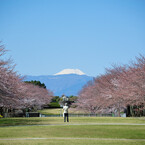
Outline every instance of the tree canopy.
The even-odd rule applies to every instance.
[[[24,110],[28,108],[39,108],[39,109],[44,105],[50,103],[51,100],[53,96],[53,93],[49,90],[47,90],[45,84],[41,84],[39,81],[35,81],[30,83],[24,83],[19,75],[14,71],[14,66],[16,66],[12,64],[10,59],[5,60],[3,57],[6,52],[6,50],[4,46],[2,44],[0,47],[0,113],[1,115],[6,114],[6,113],[15,109],[20,109]]]
[[[25,81],[25,83],[30,83],[43,88],[46,88],[46,85],[45,84],[40,82],[41,81],[32,80],[30,81]]]
[[[111,69],[106,69],[106,73],[97,77],[91,82],[88,83],[81,91],[78,98],[78,102],[77,103],[79,107],[87,110],[91,112],[91,113],[102,112],[113,112],[117,109],[119,117],[120,115],[120,111],[126,108],[128,105],[133,106],[139,106],[141,107],[137,107],[139,112],[140,111],[145,109],[145,57],[141,55],[139,55],[141,56],[136,58],[136,62],[132,62],[132,64],[128,65],[118,66],[114,66],[113,65]]]

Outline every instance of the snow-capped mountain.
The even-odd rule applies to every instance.
[[[61,71],[60,72],[53,75],[58,75],[71,74],[84,75],[86,74],[81,71],[82,70],[76,69],[65,69]]]
[[[78,71],[72,71],[74,70],[69,71],[66,69],[68,71],[62,71],[54,75],[50,75],[36,76],[26,76],[24,80],[24,81],[28,81],[35,80],[42,82],[40,83],[45,83],[46,87],[53,92],[55,96],[62,96],[60,95],[64,94],[68,96],[73,95],[78,95],[79,92],[87,82],[93,79],[93,77],[85,75],[83,75],[84,73],[77,70]],[[67,72],[70,72],[70,74],[63,74]],[[71,73],[74,72],[76,73]]]

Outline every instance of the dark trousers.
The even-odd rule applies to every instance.
[[[67,122],[69,122],[69,120],[68,116],[69,118],[68,113],[64,113],[64,122],[66,122],[66,118],[67,118]]]

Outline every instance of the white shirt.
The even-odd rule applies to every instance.
[[[68,106],[63,106],[64,113],[68,113]]]

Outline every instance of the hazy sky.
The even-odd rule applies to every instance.
[[[135,56],[139,56],[139,53],[145,55],[145,0],[0,0],[0,39],[9,51],[7,55],[12,57],[17,66],[16,69],[21,75],[52,75],[66,68],[76,68],[91,76],[95,76],[104,73],[105,68],[109,67],[113,64],[126,64],[135,59]]]

